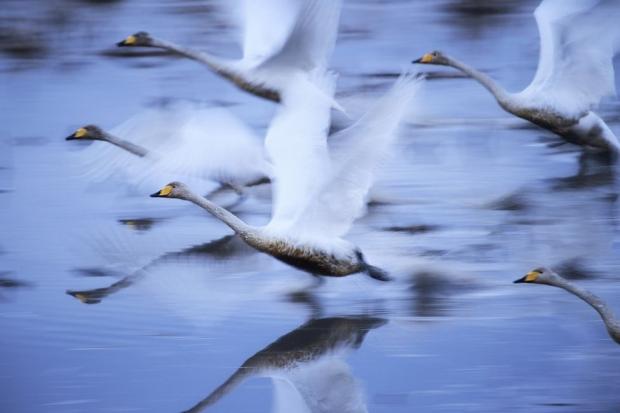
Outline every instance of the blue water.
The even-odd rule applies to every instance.
[[[234,56],[234,33],[215,2],[203,1],[5,1],[0,21],[0,330],[0,412],[163,412],[188,410],[205,398],[253,355],[253,369],[209,408],[222,412],[288,411],[334,411],[409,412],[620,412],[620,348],[608,337],[594,310],[558,288],[511,284],[534,266],[552,265],[620,310],[617,169],[568,146],[549,147],[556,138],[502,112],[482,87],[445,69],[425,68],[433,72],[407,122],[394,155],[381,171],[375,193],[393,202],[372,206],[347,237],[362,248],[369,261],[390,271],[396,281],[384,285],[361,275],[329,280],[315,288],[313,278],[243,245],[226,227],[189,203],[148,198],[150,192],[121,181],[91,182],[80,164],[80,147],[62,139],[78,127],[90,122],[109,128],[161,98],[195,99],[226,105],[261,134],[268,125],[274,106],[237,90],[194,63],[166,55],[119,56],[114,43],[138,30],[148,30],[160,37]],[[333,66],[340,72],[339,96],[360,96],[370,100],[387,88],[397,73],[426,51],[440,49],[483,69],[512,91],[527,85],[537,67],[538,37],[531,13],[537,2],[500,1],[494,10],[471,10],[471,1],[399,1],[347,0]],[[263,187],[234,209],[240,217],[256,225],[269,219],[268,190]],[[599,110],[614,131],[620,131],[620,106],[612,99]],[[297,393],[291,383],[307,390]]]

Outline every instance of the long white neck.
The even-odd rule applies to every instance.
[[[584,289],[578,287],[564,279],[558,277],[558,279],[554,285],[564,289],[569,292],[570,292],[589,304],[591,306],[598,312],[606,326],[608,332],[613,339],[620,344],[620,325],[609,307],[596,295]]]
[[[509,93],[493,79],[484,73],[451,57],[444,56],[447,62],[447,65],[455,68],[459,70],[473,78],[483,85],[486,89],[490,91],[501,106],[508,109],[512,107],[514,103]]]
[[[143,147],[122,139],[105,132],[104,133],[104,140],[125,150],[135,155],[140,157],[144,157],[148,155],[149,151]]]
[[[171,42],[158,39],[153,39],[151,43],[152,47],[156,47],[168,50],[204,64],[217,73],[227,78],[231,78],[237,75],[231,67],[231,62],[227,60],[219,58],[210,54],[192,49],[183,47],[175,44]]]
[[[186,199],[192,202],[206,210],[211,214],[223,222],[241,236],[250,235],[256,235],[257,231],[256,228],[247,224],[227,210],[217,205],[205,198],[190,192],[187,196]]]

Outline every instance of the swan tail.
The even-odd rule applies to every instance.
[[[366,273],[372,278],[383,282],[392,281],[392,279],[386,271],[378,267],[370,265],[366,265]]]

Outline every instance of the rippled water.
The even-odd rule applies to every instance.
[[[609,339],[593,309],[559,289],[510,283],[534,266],[551,264],[601,296],[620,312],[618,191],[615,168],[566,146],[553,147],[554,137],[503,113],[482,87],[447,70],[434,68],[400,141],[397,154],[385,167],[375,193],[391,202],[374,205],[348,236],[361,247],[371,262],[389,270],[397,280],[385,285],[361,275],[328,280],[316,289],[311,278],[243,245],[225,226],[184,202],[154,200],[121,182],[93,183],[79,169],[80,147],[62,139],[85,122],[111,127],[150,103],[165,98],[189,98],[224,104],[260,131],[268,125],[273,106],[236,90],[194,63],[163,54],[118,51],[113,43],[142,28],[182,44],[203,46],[230,56],[233,35],[216,4],[202,1],[5,1],[0,19],[0,137],[0,412],[179,411],[210,404],[214,412],[296,411],[449,412],[620,412],[620,348]],[[333,66],[341,72],[340,96],[362,95],[370,99],[383,91],[413,58],[439,48],[476,65],[515,91],[527,84],[536,67],[538,40],[532,13],[536,1],[498,1],[485,8],[475,1],[394,1],[347,0]],[[244,219],[257,224],[267,221],[270,208],[268,190],[263,188],[234,210]],[[600,110],[612,129],[620,132],[620,105],[610,101]]]

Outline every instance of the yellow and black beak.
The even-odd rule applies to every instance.
[[[521,278],[514,281],[513,283],[531,283],[535,282],[540,274],[538,271],[531,271]]]
[[[171,185],[167,185],[160,190],[150,195],[150,197],[169,197],[172,191],[173,187]]]
[[[84,128],[79,128],[72,134],[66,137],[66,140],[74,140],[79,139],[85,137],[88,133],[86,129]]]
[[[412,63],[417,64],[424,64],[429,63],[433,60],[433,56],[429,53],[426,53],[428,54],[425,54],[420,58],[412,61]]]
[[[120,47],[131,46],[135,46],[137,41],[136,36],[132,35],[131,35],[125,39],[117,43],[117,46]]]

